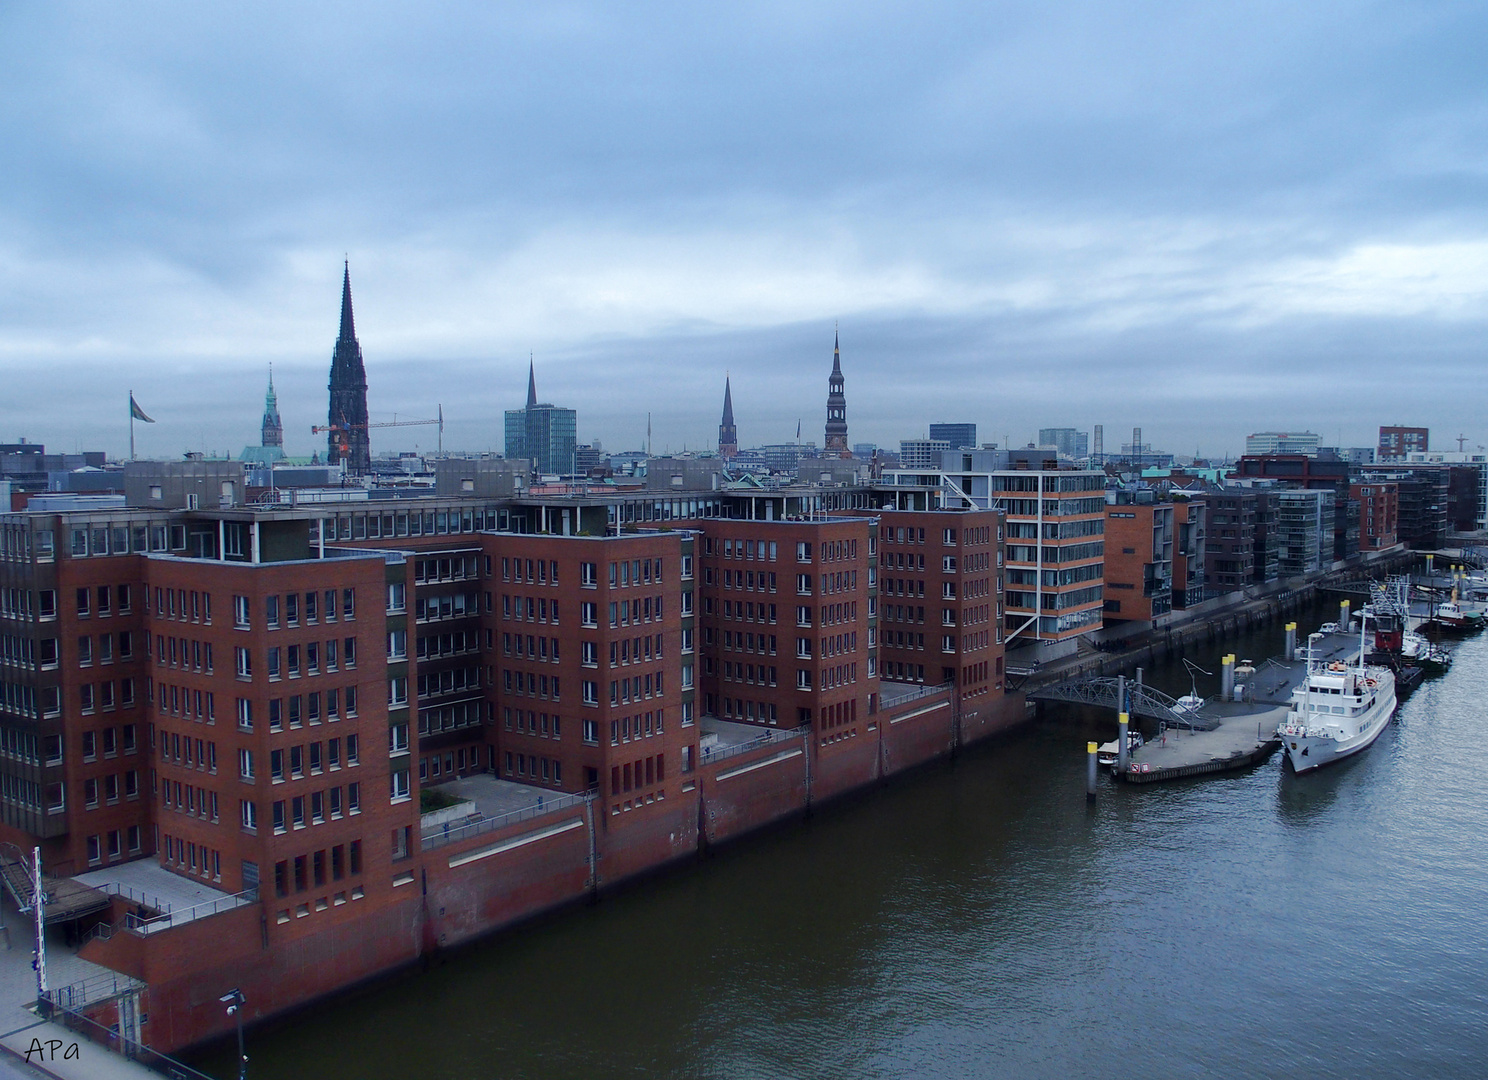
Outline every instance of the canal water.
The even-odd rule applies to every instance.
[[[1147,1079],[1207,1077],[1467,1077],[1488,1071],[1488,711],[1488,635],[1464,642],[1448,675],[1422,685],[1371,751],[1313,776],[1284,773],[1279,758],[1245,773],[1142,788],[1103,786],[1093,809],[1084,798],[1084,742],[1115,737],[1111,715],[1054,708],[1019,733],[676,873],[465,952],[421,974],[248,1035],[251,1078],[614,1078],[1081,1077],[1133,1072]],[[1280,625],[1223,648],[1257,660],[1281,651]],[[1166,665],[1149,680],[1178,694],[1189,689],[1182,665]],[[236,1074],[227,1048],[200,1062],[219,1077]],[[1217,673],[1218,648],[1196,660]],[[1200,693],[1214,693],[1218,679],[1199,676]]]

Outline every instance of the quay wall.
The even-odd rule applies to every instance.
[[[407,883],[395,889],[393,899],[286,942],[270,930],[272,899],[145,936],[123,932],[87,944],[83,956],[144,980],[145,1041],[168,1054],[230,1035],[234,1025],[218,997],[235,987],[243,992],[249,1024],[282,1014],[433,957],[440,952],[585,899],[760,829],[809,814],[813,806],[853,793],[1016,725],[1031,715],[1020,692],[984,699],[971,708],[960,708],[949,691],[937,691],[888,707],[858,725],[862,734],[823,744],[821,732],[803,733],[698,765],[682,796],[613,814],[599,798],[424,850],[393,867]]]
[[[168,1053],[231,1034],[232,1022],[217,997],[236,986],[244,992],[249,1023],[283,1014],[505,928],[585,899],[754,832],[810,813],[813,807],[857,792],[1020,724],[1030,715],[1021,692],[959,701],[948,691],[932,691],[885,707],[852,725],[852,733],[815,730],[699,763],[678,797],[616,812],[598,798],[422,851],[391,868],[407,879],[388,900],[346,912],[325,929],[286,941],[271,926],[273,900],[145,936],[123,933],[87,944],[82,955],[145,981],[146,1042]],[[1314,601],[1319,582],[1287,583],[1266,595],[1221,601],[1123,639],[1121,652],[1097,652],[1059,662],[1056,678],[1127,672],[1291,615]]]

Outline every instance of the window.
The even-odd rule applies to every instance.
[[[587,587],[596,587],[598,583],[597,568],[597,564],[590,562],[583,562],[580,567],[581,571],[581,585]]]
[[[595,627],[598,625],[597,604],[590,602],[585,602],[581,604],[581,624],[587,627]]]
[[[355,617],[355,590],[352,588],[345,588],[342,592],[342,618],[349,621]]]
[[[586,666],[597,666],[598,662],[598,648],[597,643],[590,641],[585,641],[581,643],[582,664]]]
[[[597,705],[599,701],[598,683],[590,680],[585,680],[582,684],[582,695],[583,703],[587,705]]]
[[[387,614],[394,614],[406,612],[406,587],[404,583],[390,583],[387,588]],[[331,614],[332,605],[328,604],[327,609]]]
[[[279,598],[276,594],[265,598],[265,616],[266,626],[271,629],[277,629],[279,625]]]
[[[407,659],[406,645],[407,635],[406,630],[396,629],[388,631],[388,661]]]
[[[402,706],[407,704],[408,684],[406,677],[399,676],[388,679],[388,706]]]
[[[238,678],[245,679],[252,679],[251,651],[247,647],[237,646],[235,650],[236,673]]]
[[[251,731],[253,727],[252,710],[252,704],[251,700],[243,698],[236,699],[237,707],[238,726],[240,730]]]
[[[238,750],[240,779],[250,782],[254,780],[254,759],[252,750],[244,748]]]
[[[409,798],[410,784],[409,770],[405,768],[390,773],[390,798],[394,801]]]
[[[240,818],[241,826],[245,831],[256,832],[257,826],[257,808],[255,802],[248,800],[240,800]]]
[[[233,599],[234,621],[235,628],[242,629],[250,629],[250,601],[248,596],[234,595]]]

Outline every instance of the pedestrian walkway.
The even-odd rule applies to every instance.
[[[57,1024],[40,1020],[31,1014],[29,1024],[0,1034],[0,1045],[44,1075],[66,1080],[160,1080],[161,1074]]]

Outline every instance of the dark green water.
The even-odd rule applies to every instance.
[[[663,879],[458,956],[433,971],[249,1036],[250,1077],[269,1078],[950,1077],[1467,1077],[1488,1075],[1488,794],[1488,635],[1463,644],[1451,673],[1420,688],[1371,751],[1301,779],[1283,772],[1279,758],[1248,773],[1143,789],[1104,787],[1093,810],[1083,799],[1084,741],[1115,734],[1110,716],[1055,710],[1016,736]],[[1224,648],[1258,659],[1280,650],[1280,628]],[[1180,667],[1155,673],[1150,681],[1181,693],[1188,683]],[[231,1054],[214,1054],[204,1064],[218,1076],[236,1075]]]

